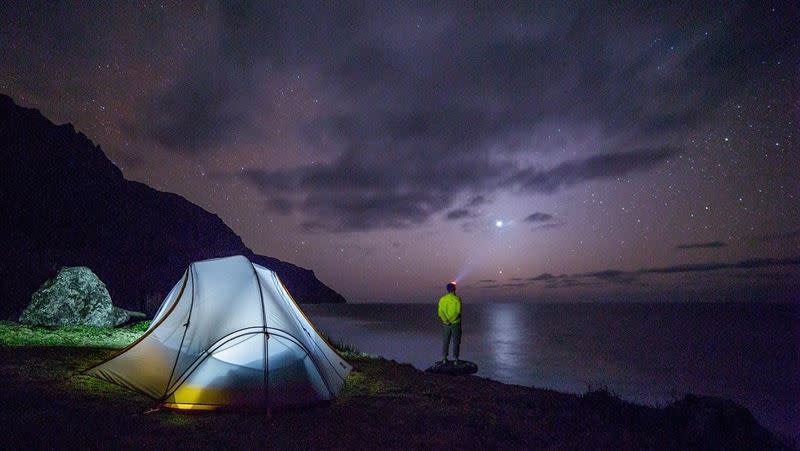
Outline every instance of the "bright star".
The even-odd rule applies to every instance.
[[[498,220],[495,222],[495,226],[498,228],[499,228],[503,227],[504,223],[502,220]]]

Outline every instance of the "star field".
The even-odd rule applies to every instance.
[[[456,276],[468,298],[488,301],[519,300],[634,299],[679,296],[728,301],[745,292],[752,299],[788,300],[800,294],[799,266],[790,260],[800,255],[800,158],[798,138],[800,115],[800,7],[794,2],[732,2],[723,8],[697,4],[565,6],[557,3],[510,7],[501,5],[212,2],[145,2],[101,3],[5,2],[0,8],[4,26],[0,34],[0,91],[60,122],[71,122],[99,145],[128,178],[181,195],[221,217],[255,251],[307,267],[352,301],[428,301]],[[714,262],[730,265],[702,271],[635,272],[655,268],[677,268]],[[771,259],[772,264],[736,265],[749,259]]]

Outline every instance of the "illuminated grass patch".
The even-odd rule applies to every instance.
[[[140,337],[149,325],[149,321],[140,322],[129,327],[115,328],[106,328],[86,326],[79,326],[54,328],[29,326],[9,321],[0,321],[0,346],[60,346],[110,348],[123,348]]]
[[[346,398],[356,396],[373,396],[388,393],[398,392],[398,388],[388,384],[383,380],[377,378],[372,375],[357,371],[352,371],[348,376],[339,397]]]

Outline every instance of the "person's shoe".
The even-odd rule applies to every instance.
[[[446,365],[448,363],[448,359],[446,357],[442,359],[441,362],[442,364]]]
[[[461,361],[459,359],[455,359],[454,364],[457,366],[461,364]]]

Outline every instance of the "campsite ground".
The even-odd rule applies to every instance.
[[[405,364],[350,353],[346,356],[355,368],[339,398],[333,402],[306,408],[274,412],[270,415],[249,413],[181,413],[162,410],[146,413],[155,406],[151,399],[112,384],[77,373],[114,353],[115,349],[54,346],[20,346],[0,336],[0,422],[3,426],[4,445],[14,448],[228,448],[438,448],[631,449],[782,449],[778,441],[759,425],[745,409],[724,400],[688,398],[659,409],[625,403],[601,390],[580,396],[505,384],[473,376],[450,376],[427,374]],[[6,333],[14,327],[4,324]]]

